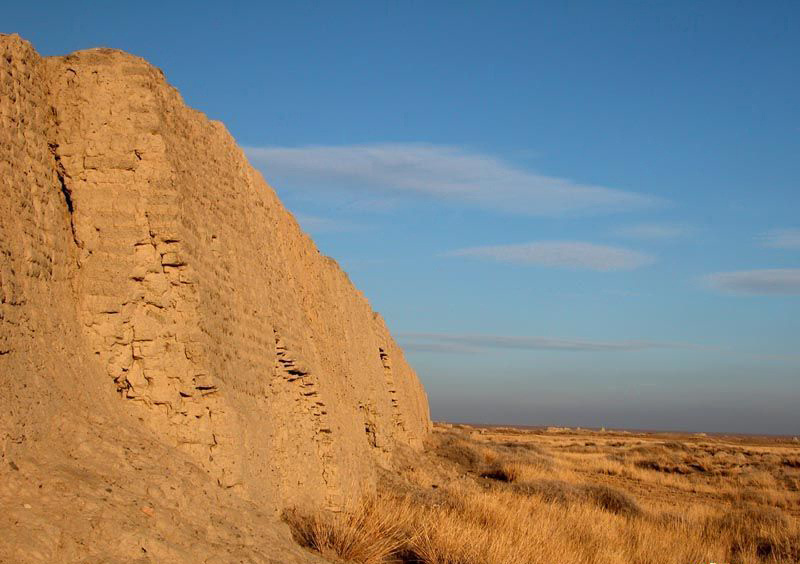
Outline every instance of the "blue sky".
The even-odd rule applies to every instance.
[[[190,105],[223,122],[326,254],[336,258],[386,319],[427,388],[434,418],[479,422],[800,434],[800,11],[797,2],[558,2],[548,3],[439,2],[153,3],[130,3],[12,4],[4,8],[0,31],[21,33],[45,56],[102,45],[127,50],[162,68]]]

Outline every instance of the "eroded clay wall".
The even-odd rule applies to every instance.
[[[46,439],[81,398],[102,395],[99,366],[81,350],[81,330],[77,322],[74,283],[77,272],[77,256],[70,225],[69,197],[60,184],[57,164],[51,143],[57,118],[49,100],[49,86],[45,65],[29,44],[14,36],[0,36],[0,455]]]
[[[278,506],[305,501],[336,507],[371,487],[377,463],[386,463],[397,444],[419,446],[430,425],[425,393],[382,321],[333,260],[322,256],[242,153],[223,126],[186,107],[159,71],[142,60],[117,51],[99,49],[43,60],[19,39],[1,38],[3,48],[21,50],[13,74],[4,70],[0,103],[5,135],[19,135],[12,127],[27,119],[22,139],[2,143],[3,188],[2,233],[2,309],[0,353],[16,338],[20,322],[14,320],[14,301],[29,300],[31,316],[45,310],[49,301],[58,301],[82,348],[73,355],[86,358],[87,376],[165,441],[186,452],[224,487],[240,490],[248,497]],[[46,319],[27,319],[33,331],[59,335]],[[0,385],[9,386],[10,376],[0,356]],[[37,353],[32,350],[23,356],[35,365]],[[23,173],[19,162],[34,163]]]

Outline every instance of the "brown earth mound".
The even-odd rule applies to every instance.
[[[431,426],[424,391],[382,321],[331,258],[323,257],[220,124],[187,107],[159,70],[139,58],[110,49],[93,49],[62,57],[42,58],[19,36],[0,36],[0,531],[0,562],[311,562],[312,556],[296,548],[277,516],[283,508],[303,504],[336,509],[374,488],[377,467],[390,465],[395,450],[420,447]]]

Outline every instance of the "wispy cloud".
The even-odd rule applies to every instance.
[[[714,273],[706,276],[702,279],[708,286],[719,291],[736,294],[773,295],[800,295],[800,269],[764,269]]]
[[[538,216],[553,216],[617,212],[648,208],[663,202],[658,198],[608,187],[578,183],[568,179],[547,176],[517,167],[498,158],[455,147],[420,144],[375,144],[348,146],[268,147],[252,147],[244,149],[252,162],[263,169],[266,177],[284,189],[303,191],[343,191],[356,192],[373,199],[377,193],[382,196],[424,196],[495,211]]]
[[[311,233],[322,233],[355,231],[363,228],[363,226],[344,220],[333,219],[297,213],[295,216],[297,220],[304,229]]]
[[[653,240],[668,240],[682,238],[690,235],[695,232],[694,228],[685,224],[665,223],[641,223],[626,226],[622,226],[614,230],[614,233],[619,236],[638,239]]]
[[[790,228],[786,229],[777,229],[769,231],[760,238],[762,242],[763,246],[775,248],[794,249],[800,249],[800,228]]]
[[[549,267],[557,267],[601,271],[632,270],[654,262],[654,258],[647,254],[623,248],[584,242],[551,241],[519,244],[474,247],[461,249],[447,253],[448,256],[455,256],[494,260],[501,262]]]
[[[407,351],[422,352],[447,353],[472,354],[478,352],[479,348],[472,346],[456,343],[440,342],[422,342],[411,340],[407,342],[401,338],[402,347]]]
[[[446,353],[459,352],[473,353],[488,349],[548,350],[549,351],[635,351],[659,349],[705,349],[706,347],[689,343],[680,343],[639,340],[626,340],[610,341],[529,336],[510,336],[438,333],[399,333],[398,338],[406,349],[427,352],[442,352]]]

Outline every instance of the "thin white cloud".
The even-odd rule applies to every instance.
[[[790,249],[800,249],[800,228],[789,228],[787,229],[776,229],[768,232],[761,237],[762,244],[766,247]]]
[[[297,213],[295,217],[303,229],[311,233],[322,233],[355,231],[361,228],[362,226],[343,220],[333,219],[310,215],[302,214]]]
[[[688,236],[694,233],[695,229],[687,225],[670,223],[640,223],[631,225],[618,227],[614,232],[618,236],[637,239],[652,240],[669,240],[681,238]]]
[[[457,343],[439,342],[427,342],[411,341],[407,342],[401,339],[401,343],[404,350],[408,351],[421,352],[446,353],[472,354],[478,352],[478,348]]]
[[[496,211],[537,216],[555,216],[617,212],[648,208],[663,202],[658,198],[613,188],[578,183],[567,179],[545,176],[515,166],[500,159],[454,147],[419,144],[374,144],[349,146],[267,147],[252,147],[244,149],[249,158],[264,171],[266,177],[282,189],[317,193],[341,191],[360,194],[368,198],[379,196],[423,196]]]
[[[714,273],[703,277],[705,284],[714,289],[725,293],[763,295],[800,295],[800,269],[764,269]]]
[[[681,343],[640,340],[626,340],[608,341],[585,339],[575,339],[532,336],[513,336],[429,333],[399,333],[398,338],[406,349],[427,352],[467,352],[472,353],[487,349],[549,350],[554,351],[635,351],[659,349],[695,349],[702,350],[706,347],[689,343]]]
[[[582,242],[557,241],[474,247],[461,249],[446,254],[450,256],[455,256],[494,260],[500,262],[539,266],[594,270],[601,271],[632,270],[653,263],[655,258],[647,254],[619,247]]]

